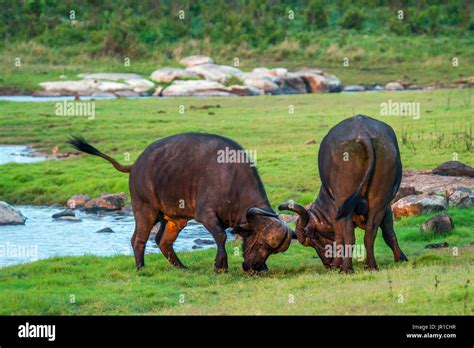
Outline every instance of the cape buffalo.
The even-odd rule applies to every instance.
[[[270,254],[286,251],[290,245],[292,232],[290,228],[280,220],[268,201],[264,188],[256,169],[242,147],[237,143],[227,138],[209,134],[186,133],[167,137],[150,144],[131,166],[120,165],[117,161],[93,147],[80,137],[73,137],[67,142],[80,151],[101,157],[112,163],[116,169],[129,174],[129,186],[136,227],[131,241],[137,268],[143,267],[145,246],[152,228],[157,222],[161,222],[155,241],[165,257],[176,267],[184,267],[173,250],[173,244],[179,233],[186,225],[188,220],[193,219],[201,223],[211,233],[217,244],[217,255],[215,259],[215,272],[227,271],[228,265],[225,247],[226,235],[225,228],[232,227],[243,239],[243,270],[251,272],[267,270],[266,261]],[[235,156],[226,160],[223,153]]]
[[[319,173],[322,185],[318,197],[308,210],[298,204],[286,203],[279,206],[279,210],[292,210],[299,214],[295,232],[300,243],[314,248],[326,267],[340,267],[342,272],[353,272],[352,263],[352,253],[355,240],[354,227],[357,226],[365,230],[364,242],[367,254],[365,268],[370,269],[377,269],[374,253],[374,242],[378,228],[381,227],[383,237],[386,243],[392,249],[395,261],[408,260],[400,248],[393,227],[393,218],[390,203],[397,193],[401,181],[402,167],[396,135],[391,127],[382,122],[363,115],[357,115],[341,122],[331,129],[321,142],[318,157]]]

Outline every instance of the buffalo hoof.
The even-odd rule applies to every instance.
[[[225,268],[214,267],[214,272],[217,273],[226,273],[229,271],[227,270],[229,269]]]
[[[349,274],[353,274],[354,272],[355,271],[351,268],[341,268],[340,273]]]
[[[245,263],[243,263],[242,266],[245,273],[249,275],[253,275],[264,272],[268,271],[268,268],[266,264],[261,264],[249,266]]]
[[[407,262],[408,260],[408,259],[405,254],[402,253],[399,260],[396,260],[396,262]]]

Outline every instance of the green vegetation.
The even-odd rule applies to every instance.
[[[238,240],[227,244],[229,256],[229,273],[216,275],[213,271],[214,250],[180,253],[180,258],[188,268],[184,270],[173,269],[161,254],[146,255],[146,267],[137,273],[132,256],[99,257],[93,256],[52,258],[25,265],[20,265],[0,269],[0,315],[127,314],[244,314],[265,315],[269,314],[306,315],[355,315],[374,314],[473,315],[474,311],[472,300],[474,290],[467,282],[472,280],[472,263],[474,259],[474,246],[468,246],[472,239],[472,222],[474,218],[474,209],[453,209],[449,211],[456,224],[455,229],[447,236],[422,235],[417,226],[430,216],[403,219],[395,225],[401,246],[411,261],[395,265],[391,252],[380,236],[376,241],[376,256],[381,271],[365,272],[361,262],[354,261],[355,275],[345,275],[332,271],[326,271],[312,249],[293,243],[287,252],[271,256],[268,262],[269,272],[258,276],[243,276],[241,268],[242,259]],[[450,248],[437,250],[423,249],[428,242],[448,241]],[[357,229],[357,243],[362,243],[363,232]]]
[[[180,253],[181,260],[189,267],[185,270],[174,270],[160,254],[146,255],[146,268],[137,273],[132,256],[97,257],[93,256],[55,258],[0,269],[0,314],[320,314],[448,314],[470,315],[474,313],[472,302],[472,266],[474,249],[471,244],[474,209],[449,209],[456,227],[449,235],[422,234],[418,226],[432,215],[397,220],[395,227],[402,248],[410,260],[407,264],[394,264],[391,252],[380,237],[376,240],[376,256],[381,271],[371,273],[363,271],[363,264],[355,260],[355,275],[348,276],[326,271],[312,249],[294,243],[286,253],[272,256],[268,261],[269,273],[254,277],[243,276],[241,269],[242,258],[238,240],[228,243],[230,273],[218,275],[213,274],[214,250]],[[230,98],[163,98],[159,99],[96,101],[96,118],[55,116],[55,103],[26,103],[0,102],[0,143],[22,144],[29,143],[48,154],[55,145],[61,153],[73,150],[64,143],[69,134],[82,135],[100,149],[126,164],[125,157],[130,153],[131,163],[150,142],[166,136],[187,131],[218,133],[235,139],[246,148],[257,151],[257,165],[273,207],[289,198],[305,205],[314,199],[320,184],[317,169],[317,151],[322,138],[333,125],[350,115],[362,113],[390,123],[398,135],[404,168],[431,168],[451,159],[455,151],[462,162],[473,164],[472,139],[471,90],[438,90],[422,92],[397,92]],[[70,195],[80,192],[94,196],[104,192],[128,191],[128,176],[113,169],[111,165],[99,158],[83,155],[67,159],[28,164],[7,164],[0,167],[0,200],[20,204],[63,204]],[[380,116],[381,103],[389,102],[420,102],[420,118],[389,116]],[[449,249],[436,250],[424,249],[425,244],[443,241],[450,243]],[[363,243],[362,231],[357,229],[357,243]],[[213,109],[195,109],[203,105],[221,106]],[[305,140],[316,140],[316,145],[304,145]],[[185,114],[179,114],[179,105],[185,105]]]
[[[341,77],[344,83],[382,83],[402,79],[421,85],[437,82],[446,82],[474,74],[474,45],[472,5],[468,0],[446,1],[361,1],[355,6],[349,1],[245,1],[229,2],[221,1],[177,2],[173,1],[143,2],[131,8],[126,0],[76,3],[41,0],[14,2],[2,0],[0,18],[0,58],[3,63],[0,67],[0,93],[28,93],[38,88],[38,82],[58,79],[62,74],[73,80],[78,73],[111,71],[116,72],[135,72],[148,76],[154,70],[163,66],[177,66],[180,58],[193,54],[209,54],[218,63],[232,65],[236,56],[240,61],[240,68],[246,71],[258,66],[300,68],[305,66],[322,68]],[[458,57],[459,66],[454,68],[451,60]],[[179,19],[179,10],[185,11],[185,19]],[[123,65],[125,57],[130,58],[130,66]],[[349,67],[343,67],[343,60],[349,58]],[[14,65],[18,57],[21,61],[21,68]],[[399,19],[399,10],[403,11],[403,19]],[[73,20],[70,11],[75,11]]]
[[[191,54],[208,54],[219,64],[232,65],[236,56],[244,72],[260,66],[289,68],[317,67],[339,76],[345,84],[367,84],[401,80],[420,85],[451,81],[474,74],[474,20],[470,0],[400,1],[358,1],[300,0],[264,2],[259,0],[223,1],[141,1],[132,7],[127,0],[82,1],[24,0],[18,1],[0,0],[0,94],[26,94],[39,88],[38,83],[49,80],[75,79],[80,72],[132,72],[147,75],[162,66],[178,66],[178,59]],[[448,210],[456,228],[445,236],[421,233],[418,226],[434,214],[403,219],[394,223],[401,247],[411,261],[395,265],[391,252],[380,237],[376,239],[376,255],[380,272],[365,272],[360,261],[354,261],[355,275],[346,275],[324,269],[314,250],[294,243],[287,252],[269,257],[269,273],[251,277],[242,275],[240,241],[228,242],[229,273],[217,275],[213,272],[214,249],[179,254],[187,270],[174,270],[160,254],[146,255],[146,269],[136,272],[132,255],[60,257],[0,269],[0,315],[52,314],[319,314],[334,315],[375,314],[474,315],[472,296],[473,230],[474,208]],[[217,133],[235,139],[246,148],[257,151],[257,166],[273,207],[290,198],[304,205],[314,200],[320,185],[316,159],[320,141],[332,126],[353,114],[364,114],[383,120],[396,129],[404,168],[430,169],[457,156],[460,162],[474,164],[471,89],[389,93],[321,94],[239,98],[193,98],[95,101],[95,118],[55,116],[55,103],[17,103],[0,101],[0,144],[31,144],[38,150],[48,154],[57,146],[61,154],[73,150],[64,143],[69,135],[81,135],[104,152],[129,165],[154,140],[185,131]],[[114,170],[110,164],[94,156],[73,155],[67,159],[28,164],[7,164],[0,167],[0,200],[13,204],[64,204],[69,196],[80,192],[94,197],[104,192],[128,192],[128,176]],[[381,102],[419,102],[421,118],[381,116]],[[448,241],[448,249],[425,249],[426,244]],[[356,230],[358,245],[363,241],[362,230]],[[206,105],[221,106],[213,109],[198,108]],[[185,114],[179,112],[180,104],[185,106]],[[315,139],[315,144],[305,145],[305,141]],[[349,66],[342,66],[345,58],[349,58]],[[460,64],[453,67],[453,58]]]
[[[394,128],[399,140],[404,168],[431,169],[443,162],[452,160],[453,154],[457,152],[460,162],[474,163],[472,124],[471,90],[443,90],[427,92],[399,92],[281,96],[238,98],[192,98],[96,101],[95,119],[89,120],[85,117],[55,116],[55,103],[22,103],[0,102],[0,143],[31,144],[47,153],[56,145],[61,153],[74,150],[64,143],[69,135],[81,135],[104,152],[113,156],[124,164],[129,153],[131,162],[154,140],[181,132],[192,131],[215,133],[235,139],[246,148],[257,151],[257,165],[271,202],[275,206],[291,197],[300,203],[308,203],[315,198],[319,185],[317,166],[317,150],[322,139],[332,126],[351,115],[364,114],[383,120]],[[0,199],[14,204],[64,204],[71,195],[81,193],[96,196],[103,192],[128,192],[128,176],[115,170],[111,165],[99,158],[83,155],[69,159],[28,164],[5,164],[0,172]],[[380,116],[381,103],[394,102],[420,102],[420,118],[393,116]],[[221,107],[204,110],[190,107],[217,104]],[[316,140],[316,145],[304,145],[305,140]],[[179,114],[179,105],[185,105],[185,114]],[[295,114],[290,113],[292,106]]]

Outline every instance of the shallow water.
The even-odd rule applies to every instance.
[[[15,163],[30,163],[42,161],[47,160],[47,158],[41,156],[37,156],[29,146],[25,145],[0,145],[0,165],[2,164],[14,162]]]
[[[15,206],[14,208],[20,210],[27,219],[25,225],[11,226],[0,226],[0,267],[12,265],[57,256],[94,254],[93,255],[107,256],[117,254],[133,255],[130,243],[134,228],[134,216],[116,213],[96,214],[90,214],[80,211],[76,211],[76,217],[81,218],[81,222],[63,221],[52,220],[52,215],[63,210],[63,208],[28,206]],[[214,241],[212,237],[203,226],[191,220],[180,234],[174,244],[174,250],[179,251],[191,251],[196,244],[194,240],[198,238]],[[148,241],[146,248],[146,253],[158,253],[159,251],[154,241]],[[107,227],[111,228],[115,233],[97,233],[97,231]],[[202,245],[201,249],[216,247],[212,245]],[[229,239],[233,239],[233,235],[228,235]]]
[[[71,100],[71,101],[75,100],[75,96],[61,96],[47,97],[25,96],[0,96],[0,101],[25,102],[54,102],[67,100]],[[113,100],[118,98],[113,96],[80,96],[81,101],[92,100]],[[126,99],[148,99],[154,97],[148,96],[133,96],[129,97],[126,97]]]

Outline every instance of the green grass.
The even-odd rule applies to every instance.
[[[300,203],[308,203],[315,198],[319,185],[317,165],[317,150],[323,137],[331,127],[348,116],[361,113],[383,120],[394,128],[399,138],[402,161],[405,168],[431,169],[443,162],[453,160],[453,152],[458,154],[459,161],[470,164],[474,162],[472,147],[472,121],[471,90],[442,90],[429,92],[407,92],[309,95],[236,98],[194,98],[96,101],[96,118],[90,121],[85,117],[55,116],[55,103],[22,103],[0,102],[0,144],[10,143],[21,144],[29,143],[49,153],[53,146],[58,146],[61,153],[73,150],[64,143],[70,134],[82,135],[99,149],[125,163],[126,154],[130,154],[131,162],[154,140],[185,131],[214,132],[232,138],[248,149],[257,151],[257,166],[273,207],[291,197]],[[128,191],[128,176],[118,172],[102,159],[89,156],[30,164],[4,164],[0,173],[0,199],[14,204],[47,204],[64,203],[72,194],[81,193],[96,196],[104,192]],[[410,117],[380,116],[380,104],[387,101],[420,102],[421,116],[417,121]],[[208,110],[195,110],[190,106],[221,105],[221,107]],[[179,114],[179,105],[185,105],[185,114]],[[316,145],[304,145],[304,141],[316,140]],[[295,114],[288,114],[292,105]]]
[[[0,314],[448,314],[473,315],[472,286],[466,288],[466,282],[472,279],[473,248],[471,244],[474,209],[450,209],[456,228],[446,236],[422,235],[418,226],[432,215],[404,219],[396,222],[395,228],[402,248],[410,260],[407,264],[393,264],[391,253],[380,237],[376,240],[376,256],[381,272],[364,272],[361,262],[355,262],[355,275],[348,276],[325,271],[313,250],[294,243],[286,253],[272,256],[268,262],[270,272],[252,278],[242,275],[239,242],[228,243],[230,269],[228,274],[216,275],[212,271],[215,250],[180,253],[180,258],[189,268],[185,270],[174,270],[161,255],[146,255],[147,268],[140,272],[136,272],[132,256],[97,257],[93,256],[56,258],[0,269]],[[0,143],[22,144],[29,143],[44,151],[58,145],[61,152],[72,151],[64,142],[68,134],[80,134],[102,150],[124,162],[124,153],[130,153],[132,161],[151,141],[184,131],[202,131],[221,134],[235,139],[248,149],[257,150],[257,165],[273,207],[291,197],[304,205],[314,199],[320,184],[317,169],[317,150],[322,138],[335,123],[353,114],[362,113],[382,120],[393,126],[399,138],[402,160],[405,168],[433,168],[442,162],[451,160],[455,151],[463,163],[473,164],[471,90],[442,90],[430,92],[335,94],[239,98],[199,98],[96,101],[96,118],[54,116],[54,103],[22,103],[0,102]],[[10,203],[37,204],[64,203],[71,194],[82,193],[94,196],[104,192],[127,191],[127,175],[117,172],[103,160],[89,156],[30,164],[8,164],[0,167],[0,199]],[[380,117],[380,103],[390,100],[420,102],[422,116],[417,120],[407,117]],[[426,243],[448,241],[450,249],[424,250]],[[207,105],[221,105],[211,110],[193,110],[189,107]],[[357,243],[363,242],[362,231],[357,229]],[[316,145],[303,145],[309,139],[316,139]],[[178,112],[179,104],[186,107],[185,115]],[[459,256],[453,256],[453,247],[459,247]],[[291,104],[296,112],[290,115],[288,111]],[[288,303],[292,294],[295,303]]]
[[[332,271],[326,271],[312,249],[293,243],[287,252],[269,257],[269,273],[252,277],[243,275],[241,268],[242,258],[238,241],[228,243],[229,269],[228,274],[213,274],[214,250],[180,253],[180,258],[188,267],[185,271],[172,268],[161,254],[146,255],[147,266],[142,271],[136,272],[132,256],[97,257],[93,256],[52,258],[25,265],[19,265],[0,269],[0,315],[127,314],[240,314],[263,315],[269,314],[308,315],[418,314],[429,315],[474,315],[472,286],[466,287],[467,281],[472,281],[472,264],[474,260],[474,246],[468,246],[472,239],[472,222],[474,218],[474,209],[453,209],[449,211],[457,227],[447,236],[425,236],[420,234],[417,226],[430,216],[405,219],[395,225],[402,248],[411,260],[407,263],[395,264],[390,251],[381,238],[376,240],[376,256],[381,271],[365,272],[361,262],[355,261],[355,275],[345,275]],[[423,249],[427,242],[449,241],[449,249],[433,250]],[[357,230],[357,243],[363,240],[361,230]],[[453,247],[459,248],[457,257],[453,252]],[[436,279],[440,283],[435,287]]]
[[[5,63],[0,66],[0,90],[14,90],[18,93],[29,93],[40,88],[37,83],[52,80],[58,80],[61,74],[70,79],[77,79],[77,74],[91,72],[130,72],[139,73],[147,77],[157,68],[165,66],[179,66],[178,60],[186,55],[199,54],[210,54],[218,64],[234,65],[234,58],[238,57],[242,71],[249,71],[258,66],[277,67],[286,67],[291,71],[304,67],[315,67],[324,69],[340,77],[345,84],[375,83],[383,84],[401,79],[420,85],[425,85],[436,82],[451,82],[462,76],[474,76],[474,48],[472,36],[435,36],[421,35],[399,36],[392,34],[363,34],[340,30],[336,32],[322,32],[311,36],[307,43],[303,43],[291,37],[265,49],[250,48],[246,45],[221,45],[212,43],[208,40],[184,40],[171,45],[165,49],[149,47],[144,54],[132,58],[130,66],[126,67],[122,57],[113,57],[90,55],[87,44],[56,48],[48,47],[38,42],[18,43],[8,43],[0,52],[0,60]],[[453,68],[452,61],[454,57],[458,58],[459,66]],[[21,58],[21,67],[15,67],[15,58]],[[343,58],[349,58],[349,66],[343,66]]]

